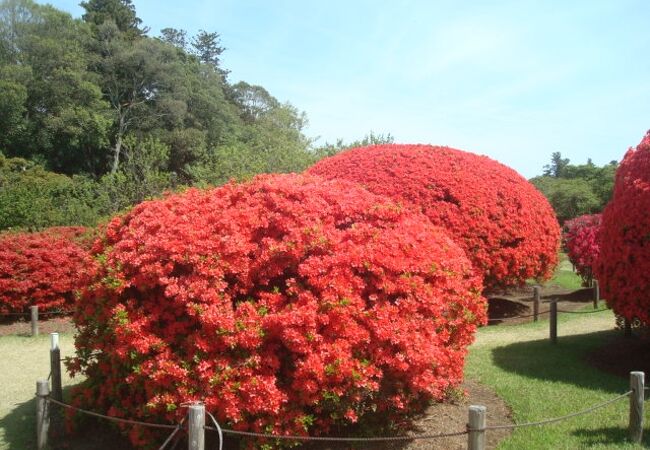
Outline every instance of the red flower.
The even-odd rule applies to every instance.
[[[425,145],[396,145],[390,144],[353,149],[320,161],[307,172],[331,179],[337,178],[355,181],[371,192],[416,205],[434,224],[443,226],[465,251],[483,280],[486,288],[501,287],[523,284],[527,278],[550,278],[556,264],[560,237],[560,229],[551,206],[543,195],[515,171],[489,158],[446,147],[436,147]]]
[[[647,294],[650,288],[650,133],[648,133],[637,147],[628,151],[617,171],[613,196],[603,213],[600,235],[600,256],[596,269],[596,275],[602,287],[603,296],[617,314],[630,320],[637,318],[646,324],[650,324],[650,301]]]
[[[102,411],[115,404],[125,416],[150,420],[177,419],[184,414],[179,404],[202,399],[222,424],[242,430],[264,430],[276,433],[326,433],[333,425],[361,420],[371,411],[383,411],[387,419],[417,412],[427,400],[443,398],[447,389],[461,382],[465,354],[477,325],[486,322],[485,301],[480,295],[481,286],[462,250],[426,217],[359,188],[351,182],[321,180],[307,175],[261,176],[246,184],[231,184],[209,191],[191,189],[180,195],[138,205],[129,213],[113,220],[95,247],[103,264],[95,283],[83,298],[75,318],[79,331],[76,341],[78,356],[72,365],[87,376],[92,395],[80,393],[86,405]]]
[[[601,214],[594,214],[592,215],[583,215],[568,221],[564,225],[565,230],[564,235],[565,245],[567,249],[569,258],[585,282],[591,281],[594,268],[599,256],[600,248],[598,238],[602,218]]]
[[[93,274],[95,265],[90,255],[83,247],[85,229],[78,227],[56,227],[37,233],[5,233],[0,235],[0,313],[17,312],[27,312],[30,306],[38,305],[41,311],[56,309],[71,311],[76,301],[75,296],[89,280]]]

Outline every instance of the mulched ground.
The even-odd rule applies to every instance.
[[[488,299],[488,311],[489,325],[512,325],[532,322],[534,317],[526,317],[520,318],[520,316],[529,316],[533,314],[533,286],[525,286],[505,291],[493,292],[486,295]],[[547,318],[551,300],[558,300],[558,310],[573,311],[592,303],[593,293],[591,287],[572,291],[556,286],[543,287],[541,294],[541,301],[539,310],[540,320]]]
[[[31,336],[31,324],[29,319],[22,319],[16,320],[12,318],[4,317],[0,317],[0,336],[14,335],[23,336]],[[39,334],[48,334],[52,332],[67,333],[74,333],[74,326],[69,317],[51,317],[39,321]]]
[[[468,420],[468,406],[473,404],[486,406],[491,424],[512,424],[511,412],[507,405],[489,388],[474,381],[468,380],[460,387],[468,393],[466,397],[456,402],[435,404],[429,407],[422,417],[417,418],[414,423],[414,430],[408,434],[414,436],[428,434],[451,433],[458,431],[463,431]],[[349,449],[408,450],[427,450],[431,449],[458,450],[467,448],[467,435],[453,437],[393,443],[379,443],[361,444],[353,446],[340,444],[315,444],[302,447],[307,450],[345,450]],[[511,430],[491,430],[486,433],[488,449],[496,448],[499,442],[510,434]]]
[[[488,387],[472,381],[467,381],[461,387],[467,393],[466,397],[452,403],[437,404],[430,406],[424,414],[415,420],[413,431],[407,434],[414,435],[449,433],[464,430],[467,422],[468,406],[472,404],[486,405],[491,425],[512,424],[511,412],[505,403]],[[112,449],[133,450],[127,440],[103,421],[91,419],[77,434],[53,440],[61,444],[53,446],[57,450],[79,450],[91,448],[97,450],[108,450]],[[308,443],[298,448],[305,450],[428,450],[436,449],[443,450],[459,450],[467,448],[467,434],[461,436],[428,440],[416,440],[391,443],[356,443],[352,444],[326,443]],[[510,434],[510,430],[491,430],[486,433],[487,441],[487,449],[495,449],[498,443]],[[206,448],[218,448],[215,433],[207,433]],[[226,438],[223,448],[240,448],[238,440]],[[169,448],[188,448],[185,439],[180,439]],[[355,432],[342,430],[340,436],[354,436]]]

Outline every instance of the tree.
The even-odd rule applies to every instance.
[[[187,33],[185,30],[172,28],[165,28],[161,30],[161,34],[160,38],[162,41],[175,46],[185,51],[186,51],[188,46],[187,37]]]
[[[232,99],[239,107],[242,120],[247,124],[251,124],[262,119],[267,114],[274,109],[280,107],[280,102],[261,86],[255,85],[251,85],[241,80],[230,88],[230,95]]]
[[[581,215],[600,212],[611,198],[617,162],[613,161],[602,167],[597,167],[589,158],[586,164],[576,165],[570,164],[569,159],[563,159],[559,153],[553,153],[551,165],[547,165],[543,176],[534,177],[530,181],[544,194],[554,207],[559,220],[563,222]]]
[[[545,196],[551,204],[561,224],[570,219],[583,215],[596,213],[600,211],[602,207],[601,201],[594,191],[592,185],[586,180],[580,178],[574,179],[567,179],[551,177],[539,177],[531,179],[531,183],[537,187]]]
[[[317,159],[334,155],[348,149],[359,147],[363,147],[377,145],[390,144],[394,144],[394,137],[389,133],[385,134],[381,133],[375,133],[372,130],[361,139],[358,139],[349,143],[345,143],[342,139],[338,139],[333,145],[327,142],[314,150]]]
[[[220,57],[225,48],[220,46],[220,35],[216,32],[208,32],[204,30],[200,30],[198,34],[192,39],[191,46],[193,50],[193,54],[196,55],[201,63],[211,66],[224,77],[228,74],[228,71],[224,70],[220,67]]]
[[[102,90],[113,111],[114,126],[110,173],[118,172],[124,137],[133,130],[135,123],[140,130],[156,128],[157,121],[164,115],[169,121],[174,115],[184,113],[184,107],[174,110],[175,104],[169,94],[171,87],[176,79],[182,76],[182,69],[176,53],[172,47],[156,40],[144,38],[133,41],[126,40],[113,23],[107,22],[98,27],[98,45],[101,56],[96,69],[102,79]]]
[[[40,6],[26,0],[17,0],[0,4],[0,38],[4,42],[2,47],[11,49],[0,68],[2,79],[0,86],[0,106],[5,114],[0,119],[0,129],[5,132],[0,144],[7,155],[26,157],[41,156],[49,168],[66,173],[95,172],[103,165],[110,121],[107,115],[108,110],[94,76],[88,69],[89,56],[86,47],[91,38],[87,25],[49,6]]]
[[[106,22],[109,21],[113,22],[121,32],[125,33],[134,38],[144,35],[148,32],[148,27],[140,28],[142,23],[141,19],[137,17],[134,5],[131,0],[90,0],[84,1],[79,4],[87,11],[82,15],[83,20],[93,25],[98,28]]]
[[[552,153],[551,163],[544,166],[544,175],[559,178],[563,176],[565,170],[569,163],[569,158],[562,158],[560,151]]]

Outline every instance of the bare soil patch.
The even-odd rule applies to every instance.
[[[533,306],[534,299],[532,286],[524,286],[503,291],[495,291],[487,294],[488,300],[488,311],[489,325],[511,325],[532,322]],[[541,296],[541,301],[539,309],[540,318],[545,318],[550,309],[550,300],[558,300],[558,310],[572,311],[580,309],[593,301],[593,290],[589,288],[574,290],[565,289],[558,286],[542,287]]]
[[[441,403],[430,406],[423,415],[415,420],[413,428],[408,434],[412,436],[448,433],[465,430],[469,404],[478,404],[486,406],[489,414],[490,424],[513,424],[510,408],[490,388],[469,379],[460,387],[467,392],[466,397],[453,403]],[[53,446],[58,450],[80,450],[89,448],[104,450],[119,448],[125,450],[133,450],[127,439],[105,421],[90,418],[76,433],[55,440],[58,445]],[[372,442],[368,443],[327,443],[319,442],[307,443],[298,448],[309,450],[345,450],[349,449],[408,450],[442,449],[447,450],[465,449],[467,445],[467,434],[454,437],[423,440],[402,441],[385,443]],[[487,434],[487,449],[495,449],[499,442],[510,434],[510,430],[489,430]],[[217,448],[216,433],[208,432],[206,436],[207,440],[207,448]],[[239,448],[241,441],[227,437],[223,448]],[[356,436],[352,430],[342,430],[335,435],[346,436]],[[185,438],[180,438],[176,448],[187,448]]]
[[[31,336],[31,323],[28,318],[22,318],[17,319],[13,316],[0,317],[0,336],[16,335],[21,336]],[[73,333],[75,329],[70,317],[61,316],[51,317],[39,318],[39,334],[48,334],[53,332],[66,333]]]

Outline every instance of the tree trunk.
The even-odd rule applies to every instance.
[[[116,173],[119,167],[119,161],[121,150],[122,142],[122,138],[121,134],[119,135],[118,136],[117,141],[114,147],[113,152],[113,161],[111,170],[111,174],[112,174]]]
[[[119,163],[124,132],[125,132],[126,124],[124,114],[120,114],[118,132],[116,141],[115,145],[113,149],[113,160],[111,170],[111,174],[116,173],[119,167]]]

